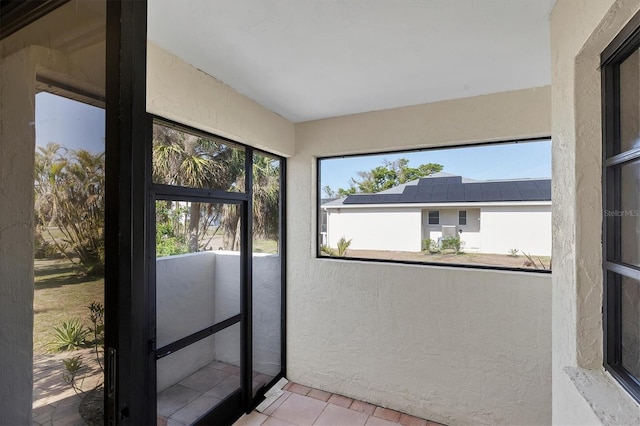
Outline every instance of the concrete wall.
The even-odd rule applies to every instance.
[[[553,297],[553,422],[557,424],[596,423],[640,424],[640,412],[636,403],[602,372],[602,232],[602,201],[601,183],[602,151],[600,54],[640,7],[638,0],[558,0],[551,16],[552,99],[553,121],[552,125],[553,151],[553,248],[554,252]],[[580,368],[589,380],[573,380],[567,372]],[[587,392],[585,386],[593,391]]]
[[[156,264],[157,347],[163,346],[240,313],[240,253],[227,251],[209,251],[197,253],[158,258]],[[280,257],[275,255],[254,254],[253,258],[254,360],[253,370],[271,376],[280,372]],[[178,382],[214,360],[240,366],[240,335],[238,326],[233,326],[159,360],[157,368],[157,388],[159,392]]]
[[[343,237],[352,240],[349,249],[360,250],[414,251],[418,253],[421,249],[421,210],[417,208],[369,208],[365,209],[351,208],[329,209],[327,232],[329,247],[336,248],[338,240]]]
[[[489,206],[481,208],[481,252],[486,253],[508,254],[510,249],[517,249],[522,253],[543,256],[551,256],[551,230],[551,205],[544,206]]]
[[[288,376],[293,381],[358,398],[447,424],[548,424],[551,420],[551,326],[550,321],[551,277],[547,275],[423,266],[397,265],[315,258],[316,240],[316,156],[324,156],[544,136],[550,135],[550,87],[544,87],[296,124],[297,153],[288,162],[288,291]]]

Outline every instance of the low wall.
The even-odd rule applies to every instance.
[[[161,347],[209,326],[240,313],[240,253],[225,251],[212,251],[158,258],[156,264],[157,346]],[[276,255],[254,254],[253,266],[254,370],[267,375],[276,375],[280,370],[280,258]],[[238,366],[240,362],[240,338],[239,327],[235,325],[168,356],[158,361],[157,388],[159,392],[178,382],[214,360]]]

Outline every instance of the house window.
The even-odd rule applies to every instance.
[[[317,162],[317,257],[444,265],[540,272],[551,272],[551,140],[546,138],[385,153],[319,158]]]
[[[439,211],[435,210],[429,210],[428,213],[428,224],[431,225],[438,225],[440,222],[439,215]]]
[[[465,210],[460,210],[458,214],[458,224],[461,225],[467,225],[467,211]]]
[[[605,351],[604,361],[605,367],[636,400],[640,401],[640,299],[640,38],[637,30],[640,26],[640,20],[637,16],[621,34],[633,34],[630,38],[618,36],[602,54],[602,71],[604,96],[603,191],[604,308],[603,312]]]

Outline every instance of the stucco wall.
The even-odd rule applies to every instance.
[[[548,424],[551,420],[551,374],[550,276],[546,275],[437,267],[384,264],[314,258],[316,239],[316,156],[323,156],[540,136],[548,136],[550,132],[550,88],[544,87],[303,123],[296,126],[297,153],[288,162],[288,355],[288,375],[290,380],[355,397],[447,424]]]
[[[147,110],[151,113],[258,148],[284,156],[292,156],[295,150],[294,125],[282,117],[270,111],[217,80],[149,41],[147,60]]]
[[[602,165],[600,53],[640,7],[638,0],[558,0],[551,17],[552,96],[553,180],[553,248],[554,252],[553,299],[553,422],[557,424],[571,424],[582,421],[586,424],[597,422],[640,423],[640,414],[637,404],[622,392],[616,399],[607,398],[602,392],[591,392],[586,404],[578,401],[583,397],[567,375],[567,368],[580,367],[593,372],[592,385],[599,380],[610,380],[609,376],[602,373],[602,214],[601,169]],[[596,415],[586,415],[582,409],[588,405]]]
[[[373,208],[367,209],[347,208],[329,210],[327,229],[328,242],[330,247],[336,248],[338,240],[343,237],[352,240],[349,249],[360,250],[414,251],[418,253],[421,249],[421,210],[417,208]]]
[[[489,206],[481,208],[481,252],[486,253],[508,254],[510,249],[517,249],[522,253],[543,256],[551,256],[551,238],[551,205],[545,206]]]
[[[33,168],[24,165],[34,164],[35,130],[28,124],[34,121],[35,75],[29,49],[4,58],[0,62],[0,172],[0,385],[0,424],[31,424],[33,307]]]

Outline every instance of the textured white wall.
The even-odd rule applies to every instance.
[[[362,399],[447,424],[548,424],[551,420],[551,375],[550,276],[537,274],[373,263],[314,258],[316,239],[316,156],[323,156],[543,136],[550,134],[550,89],[545,87],[303,123],[296,126],[297,153],[288,163],[288,343],[288,375],[291,380]]]
[[[553,423],[558,424],[589,424],[610,422],[636,424],[640,423],[640,412],[636,403],[623,393],[617,400],[607,397],[604,392],[592,392],[586,402],[566,373],[567,369],[580,367],[594,373],[589,382],[594,386],[598,380],[611,380],[608,376],[602,374],[602,223],[601,161],[602,153],[600,54],[625,24],[640,8],[638,0],[558,0],[551,16],[552,98],[553,120],[552,127],[553,149],[553,253]]]
[[[372,208],[368,209],[344,208],[329,210],[327,229],[327,234],[330,247],[336,248],[338,240],[342,237],[352,240],[349,248],[356,250],[379,250],[419,252],[421,248],[421,210],[416,208]]]
[[[33,189],[35,137],[34,127],[29,124],[35,121],[35,72],[29,48],[0,60],[0,150],[0,414],[0,424],[31,424],[31,414],[33,337],[33,216],[34,196]]]
[[[258,148],[284,156],[292,156],[295,150],[294,125],[280,116],[270,111],[217,80],[185,62],[149,41],[148,45],[147,84],[147,110],[151,113],[213,133]]]
[[[550,256],[552,239],[551,232],[551,205],[545,206],[503,206],[482,207],[480,220],[482,229],[481,234],[481,242],[482,252],[487,253],[508,254],[510,249],[518,249],[522,253],[544,256]]]

